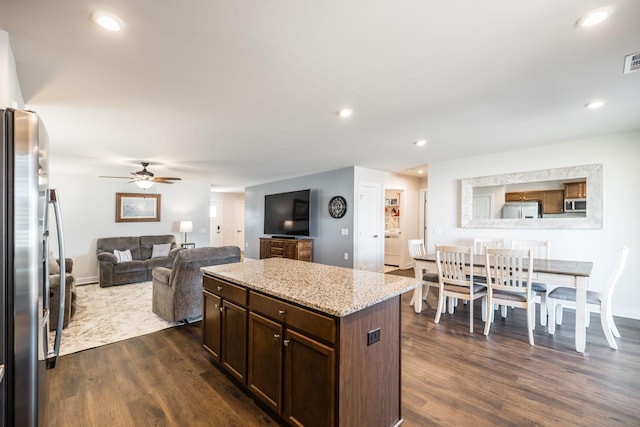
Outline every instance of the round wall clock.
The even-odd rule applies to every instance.
[[[342,218],[346,213],[347,207],[347,203],[344,197],[340,196],[334,196],[329,203],[328,208],[330,215],[334,218]]]

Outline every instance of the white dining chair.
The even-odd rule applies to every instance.
[[[615,285],[620,277],[625,266],[629,251],[628,246],[622,246],[619,250],[613,270],[602,292],[587,291],[587,308],[586,327],[588,327],[591,313],[600,313],[601,325],[606,338],[611,348],[618,349],[614,337],[618,338],[621,336],[614,322],[611,306],[611,299]],[[551,291],[547,296],[547,301],[549,305],[549,323],[548,330],[549,334],[554,334],[556,324],[561,324],[556,317],[556,310],[560,312],[564,306],[576,310],[576,288],[559,287]]]
[[[528,336],[530,345],[534,345],[533,331],[535,327],[535,294],[532,289],[533,261],[529,250],[501,249],[487,248],[485,256],[485,266],[486,272],[487,294],[484,335],[488,335],[494,316],[493,304],[502,306],[518,307],[527,309],[527,322]]]
[[[550,240],[512,240],[511,245],[511,249],[530,250],[532,257],[536,259],[550,259]],[[533,282],[532,287],[536,295],[536,301],[534,301],[540,305],[540,326],[547,326],[548,309],[548,305],[546,301],[546,296],[551,289],[549,285],[543,283]]]
[[[453,298],[460,298],[470,301],[469,305],[470,319],[470,332],[473,333],[473,301],[482,297],[483,309],[483,320],[485,320],[486,288],[485,284],[475,283],[473,273],[473,259],[472,248],[459,246],[442,246],[436,246],[436,263],[438,272],[439,286],[439,292],[438,305],[435,318],[434,323],[438,324],[445,305],[446,297]],[[453,312],[453,304],[449,303],[449,310]]]
[[[438,286],[438,273],[425,273],[420,275],[423,288],[422,297],[425,302],[427,299],[428,293],[431,285]],[[422,257],[426,256],[426,251],[423,240],[418,239],[409,239],[408,242],[408,247],[411,258]],[[414,305],[414,296],[411,297],[410,305]]]
[[[473,246],[474,250],[474,254],[479,255],[484,255],[486,248],[504,248],[504,238],[474,238]]]
[[[511,245],[511,249],[518,249],[531,250],[531,253],[534,258],[543,259],[550,259],[550,240],[512,240]]]

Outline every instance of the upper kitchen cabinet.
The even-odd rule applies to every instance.
[[[564,190],[550,190],[543,192],[543,214],[560,214],[564,212]]]
[[[505,193],[505,202],[531,201],[543,201],[543,191],[525,191],[523,192],[511,192]]]
[[[578,182],[570,183],[565,184],[565,193],[564,197],[568,199],[575,198],[587,198],[587,185],[586,180],[582,182]]]

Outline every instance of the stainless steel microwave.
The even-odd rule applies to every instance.
[[[587,203],[585,198],[573,198],[571,199],[565,199],[565,203],[564,212],[586,212],[586,205]]]

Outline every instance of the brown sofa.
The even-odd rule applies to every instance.
[[[240,248],[235,246],[223,246],[221,247],[206,247],[182,250],[176,255],[175,260],[171,269],[163,268],[153,268],[153,284],[152,311],[165,320],[174,322],[194,319],[202,315],[203,295],[203,276],[200,267],[240,262],[241,258]]]
[[[67,327],[76,310],[76,300],[75,279],[72,274],[73,262],[72,258],[65,258],[65,309],[63,321],[63,328]],[[59,268],[56,264],[55,269],[50,265],[50,272],[53,273],[49,275],[50,289],[49,293],[50,303],[49,330],[53,330],[57,329],[60,280]],[[59,265],[59,260],[54,261]]]
[[[183,249],[177,247],[174,235],[157,235],[155,236],[134,236],[101,238],[97,238],[97,256],[99,271],[99,283],[101,287],[105,287],[147,281],[152,280],[152,271],[154,267],[171,267],[176,253]],[[161,245],[170,243],[170,251],[167,256],[152,257],[154,245]],[[113,250],[123,251],[130,250],[132,261],[118,262]]]

